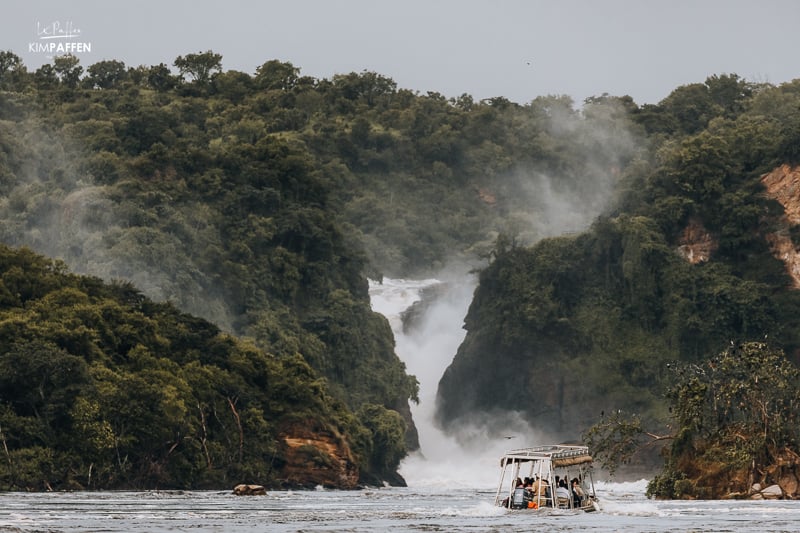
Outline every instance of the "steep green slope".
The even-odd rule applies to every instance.
[[[278,358],[221,332],[209,322],[179,312],[172,305],[150,301],[128,283],[105,284],[98,279],[67,274],[64,264],[43,258],[26,249],[14,250],[0,245],[0,438],[3,445],[0,488],[7,490],[117,489],[124,488],[221,488],[254,481],[271,486],[311,486],[354,487],[361,473],[381,472],[371,466],[372,433],[326,391],[326,386],[300,356]],[[326,464],[315,467],[291,446],[297,425],[312,429],[315,437],[329,445],[314,454]]]
[[[14,246],[27,246],[63,261],[73,270],[110,280],[127,279],[148,296],[210,320],[229,333],[250,339],[262,350],[282,361],[303,360],[311,375],[327,379],[326,389],[371,430],[366,441],[358,443],[363,481],[403,483],[395,471],[407,448],[402,437],[407,427],[413,427],[408,402],[416,396],[417,383],[394,353],[392,334],[386,319],[372,312],[367,291],[366,261],[359,242],[344,233],[331,179],[302,141],[283,133],[282,108],[273,115],[267,82],[235,73],[218,73],[212,86],[209,80],[181,81],[159,67],[120,70],[114,61],[90,66],[86,77],[74,58],[61,57],[30,75],[21,65],[0,73],[0,240]]]

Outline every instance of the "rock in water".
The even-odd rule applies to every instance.
[[[233,494],[240,496],[247,495],[265,495],[266,493],[265,487],[260,485],[246,484],[240,484],[233,488]]]

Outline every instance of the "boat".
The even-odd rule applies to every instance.
[[[590,512],[600,509],[596,495],[592,475],[592,459],[587,446],[561,445],[549,445],[511,450],[503,455],[500,462],[501,472],[494,504],[511,509],[523,509],[536,510],[555,509]],[[559,489],[559,483],[565,479],[567,487]]]

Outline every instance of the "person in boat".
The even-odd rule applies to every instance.
[[[537,475],[531,486],[531,491],[534,501],[541,501],[540,505],[545,505],[550,498],[549,489],[549,485],[546,479],[541,478]]]
[[[521,478],[517,477],[514,483],[514,490],[512,493],[512,498],[506,498],[501,502],[501,506],[508,508],[513,507],[516,499],[514,496],[519,496],[523,493],[516,491],[519,489],[525,489],[524,484]]]
[[[583,501],[585,497],[585,493],[580,485],[578,478],[573,478],[571,481],[571,487],[574,505],[574,507],[581,507]]]
[[[555,492],[557,501],[559,507],[569,507],[571,496],[565,479],[561,479],[559,482]]]
[[[515,488],[512,494],[511,507],[515,509],[521,509],[528,508],[531,500],[531,494],[527,485],[518,477],[515,482]],[[528,480],[526,477],[526,483]]]
[[[523,487],[526,491],[527,495],[530,496],[531,494],[532,479],[529,477],[525,477],[523,481]]]

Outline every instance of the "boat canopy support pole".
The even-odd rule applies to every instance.
[[[502,490],[502,487],[505,475],[507,461],[505,457],[501,461],[501,473],[500,480],[496,494],[495,505],[499,505],[500,501],[500,494]]]

